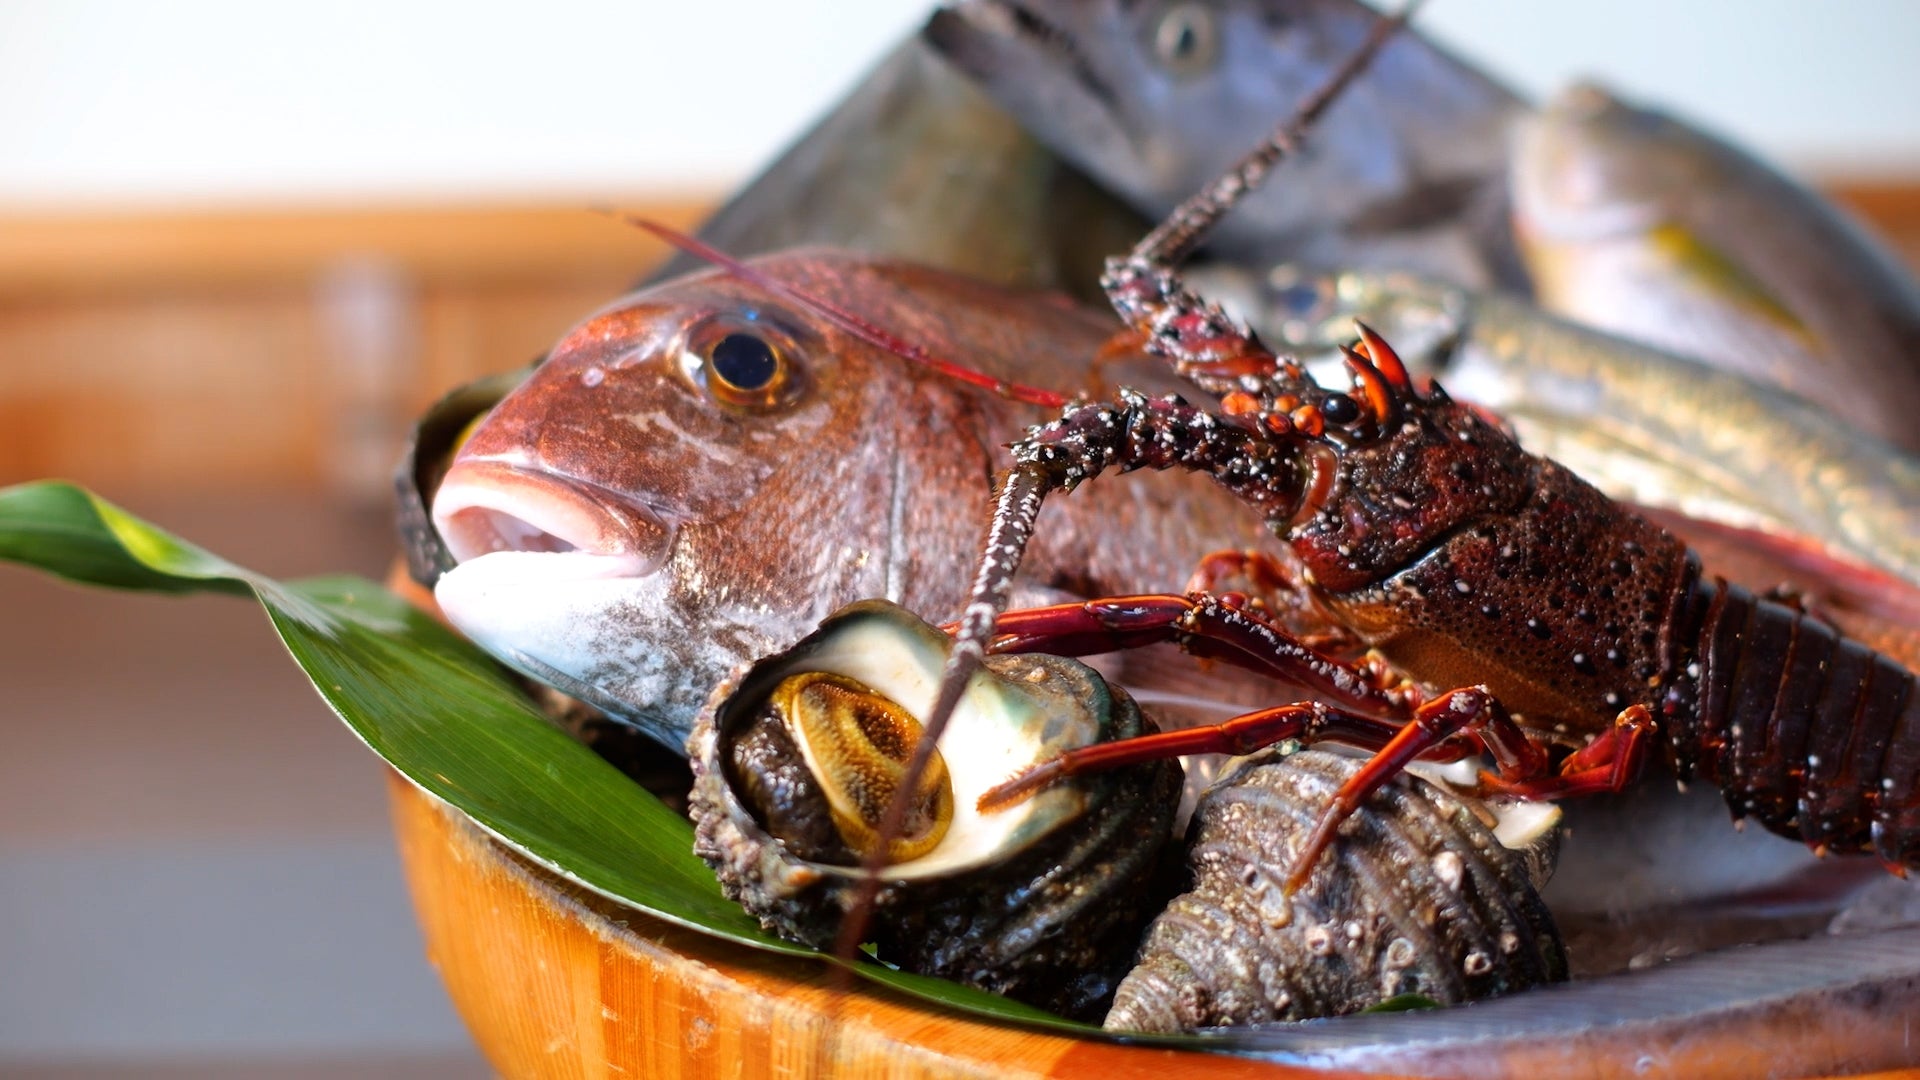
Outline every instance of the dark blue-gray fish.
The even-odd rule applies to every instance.
[[[1265,135],[1355,49],[1379,16],[1358,0],[1224,0],[1214,3],[1113,0],[965,0],[931,18],[925,37],[1055,151],[1155,220],[1210,181]],[[1525,286],[1512,256],[1504,193],[1508,126],[1526,107],[1511,91],[1410,31],[1402,31],[1327,113],[1306,146],[1219,224],[1210,247],[1231,256],[1322,265],[1416,269],[1472,285]]]

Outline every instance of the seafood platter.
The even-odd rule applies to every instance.
[[[454,390],[422,419],[396,478],[406,565],[392,583],[495,660],[550,732],[669,822],[644,840],[680,848],[636,866],[631,846],[572,859],[454,775],[396,764],[396,822],[432,954],[486,1053],[508,1074],[885,1071],[914,1075],[1299,1074],[1322,1069],[1413,1075],[1827,1075],[1920,1065],[1907,1033],[1920,999],[1920,611],[1920,285],[1879,243],[1810,189],[1726,140],[1592,84],[1533,102],[1421,36],[1417,21],[1344,0],[961,0],[931,20],[691,238],[639,221],[679,253],[632,293],[587,316],[533,366]],[[607,813],[553,778],[544,806],[557,815]]]

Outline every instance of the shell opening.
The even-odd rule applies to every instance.
[[[921,723],[898,704],[854,679],[817,670],[789,676],[770,695],[769,704],[786,724],[820,786],[841,840],[863,861],[879,843],[879,825],[899,787],[923,730]],[[954,795],[943,758],[936,752],[918,782],[901,835],[887,844],[886,861],[891,864],[921,857],[940,842],[953,818]]]
[[[893,792],[923,729],[919,720],[931,706],[951,643],[944,633],[891,604],[868,602],[844,609],[791,651],[759,663],[716,710],[715,727],[731,788],[764,830],[823,873],[850,874]],[[937,833],[915,828],[909,851],[891,850],[882,877],[894,881],[946,876],[1003,860],[1084,813],[1089,802],[1081,784],[1061,783],[1014,807],[984,813],[977,808],[979,795],[1026,766],[1097,739],[1112,705],[1103,683],[1078,665],[1047,665],[1030,658],[993,658],[988,670],[976,675],[938,746],[939,794],[922,789],[920,820],[940,819]],[[768,718],[789,712],[775,703],[783,696],[805,699],[800,724]]]

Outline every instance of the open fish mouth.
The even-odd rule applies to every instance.
[[[598,576],[639,576],[656,572],[665,561],[674,536],[671,526],[651,509],[597,485],[518,464],[493,460],[457,461],[442,482],[433,502],[432,520],[450,553],[459,564],[497,553],[580,553],[606,558],[610,563]]]
[[[481,458],[456,461],[433,499],[433,524],[457,564],[438,579],[434,596],[447,619],[468,638],[509,667],[639,726],[671,746],[684,737],[684,725],[654,714],[692,694],[672,673],[695,659],[662,642],[660,620],[670,617],[674,581],[668,567],[676,533],[674,523],[641,503],[602,486],[515,461]],[[668,712],[691,714],[692,704],[680,703]]]

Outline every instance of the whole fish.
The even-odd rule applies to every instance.
[[[932,17],[925,36],[1048,145],[1155,221],[1222,172],[1355,49],[1378,16],[1358,0],[1148,0],[964,0]],[[1408,30],[1395,39],[1320,122],[1311,144],[1220,223],[1209,249],[1235,258],[1284,259],[1319,266],[1419,269],[1460,282],[1525,290],[1511,246],[1504,193],[1508,126],[1526,107],[1511,91]]]
[[[702,225],[699,238],[738,257],[817,244],[905,258],[1008,286],[1061,289],[1089,299],[1095,297],[1100,260],[1146,231],[1147,222],[1046,148],[916,36],[895,49],[840,103]],[[680,253],[649,276],[648,282],[667,281],[704,268],[699,261]]]
[[[1052,411],[1015,402],[900,359],[753,285],[711,272],[623,298],[579,326],[471,432],[431,500],[433,524],[458,564],[439,578],[435,595],[448,619],[477,643],[513,666],[677,747],[709,692],[733,666],[792,644],[832,611],[855,599],[882,596],[939,619],[957,614],[1003,444]],[[1055,298],[1011,293],[931,269],[818,250],[767,257],[755,265],[926,348],[1000,376],[1079,390],[1112,323]],[[1203,477],[1156,475],[1058,502],[1026,579],[1033,599],[1179,588],[1205,553],[1268,543],[1258,521]],[[1157,364],[1103,361],[1101,378],[1155,387]]]
[[[1832,203],[1726,141],[1660,111],[1634,106],[1595,86],[1579,84],[1517,125],[1511,183],[1516,229],[1541,305],[1570,318],[1779,385],[1910,451],[1920,448],[1920,285],[1897,258]]]
[[[1554,317],[1513,298],[1474,292],[1415,275],[1392,273],[1301,274],[1287,267],[1263,279],[1221,267],[1195,279],[1248,316],[1274,339],[1308,351],[1350,336],[1352,318],[1368,322],[1439,378],[1449,393],[1487,407],[1513,426],[1529,449],[1560,461],[1619,499],[1756,531],[1752,539],[1781,538],[1774,555],[1790,559],[1809,542],[1823,554],[1879,569],[1905,583],[1920,583],[1920,461],[1874,438],[1859,434],[1804,401],[1752,380]],[[1821,560],[1823,573],[1838,566]]]

